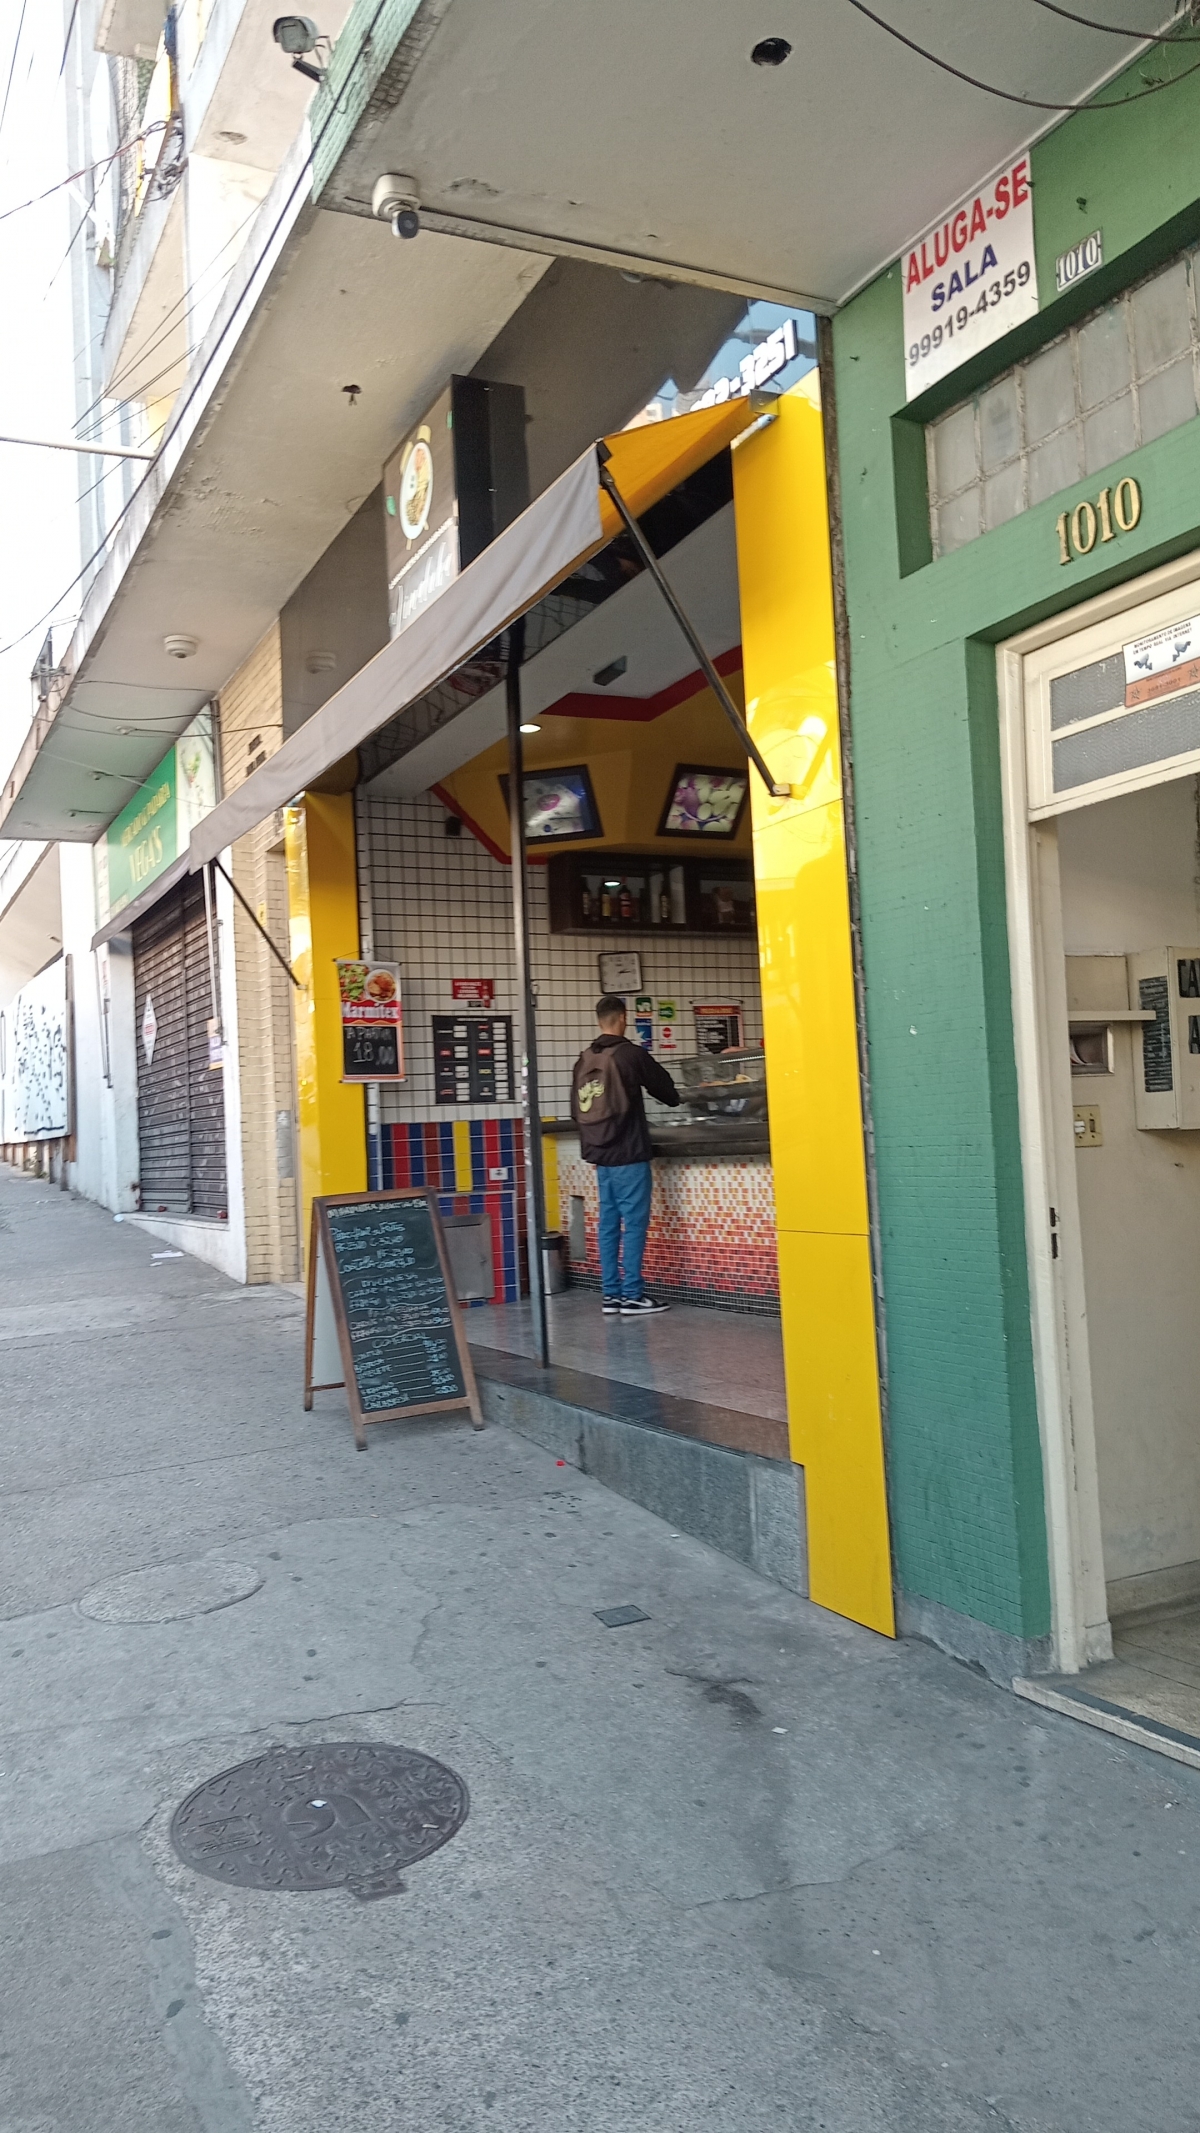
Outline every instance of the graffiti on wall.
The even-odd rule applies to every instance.
[[[69,1130],[68,958],[60,956],[0,1009],[0,1144],[63,1138]]]

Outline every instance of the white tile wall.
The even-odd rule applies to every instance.
[[[519,1115],[519,1105],[437,1106],[434,1100],[431,1017],[453,1008],[452,977],[490,977],[496,982],[494,1012],[516,1015],[510,871],[488,854],[465,827],[457,839],[445,836],[446,810],[432,796],[406,801],[359,796],[358,809],[359,865],[364,951],[401,964],[408,1081],[379,1087],[379,1117],[384,1124],[442,1118]],[[597,953],[608,942],[548,932],[546,868],[530,868],[533,975],[538,988],[538,1033],[543,1115],[567,1115],[573,1062],[595,1029],[594,1004],[600,993]],[[762,1022],[757,947],[754,939],[674,938],[629,929],[619,944],[642,950],[644,991],[676,1002],[680,1056],[696,1052],[691,1002],[742,1000],[747,1042],[761,1042]],[[659,1108],[648,1098],[648,1115]]]

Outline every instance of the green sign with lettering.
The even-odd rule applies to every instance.
[[[118,913],[147,887],[177,857],[176,752],[173,747],[107,832],[110,916]]]
[[[199,715],[109,827],[106,838],[108,905],[107,916],[115,916],[136,898],[185,851],[192,830],[215,804],[216,794],[211,713],[206,710]]]

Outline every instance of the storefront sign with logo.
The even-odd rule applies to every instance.
[[[388,576],[389,628],[395,638],[456,579],[459,572],[458,502],[456,493],[451,389],[447,387],[421,422],[410,431],[384,469],[385,527]]]
[[[360,1083],[405,1080],[400,965],[348,959],[337,961],[343,1044],[343,1082]]]
[[[1029,155],[1025,151],[979,189],[950,210],[901,256],[907,400],[913,398],[1039,310]]]
[[[186,851],[192,830],[216,804],[216,782],[211,715],[207,709],[199,715],[109,827],[104,843],[104,862],[96,870],[100,921],[118,914]],[[106,872],[107,906],[103,909]]]
[[[489,1008],[493,1003],[495,995],[495,981],[490,978],[453,978],[451,982],[452,998],[456,1001]]]
[[[529,503],[523,388],[455,375],[425,415],[408,433],[382,469],[390,635],[395,638],[414,622]]]

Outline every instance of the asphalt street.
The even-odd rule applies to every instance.
[[[1200,1774],[1023,1703],[925,1645],[893,1644],[823,1612],[671,1529],[503,1427],[476,1433],[458,1419],[380,1427],[356,1454],[340,1393],[300,1406],[302,1308],[291,1291],[244,1290],[94,1207],[0,1168],[0,2133],[678,2133],[800,2128],[839,2133],[1189,2133],[1200,2126]],[[327,1741],[399,1743],[447,1762],[470,1790],[464,1826],[382,1898],[240,1888],[192,1870],[171,1848],[171,1814],[203,1780],[269,1750]],[[626,1604],[649,1619],[607,1630],[594,1611]]]

